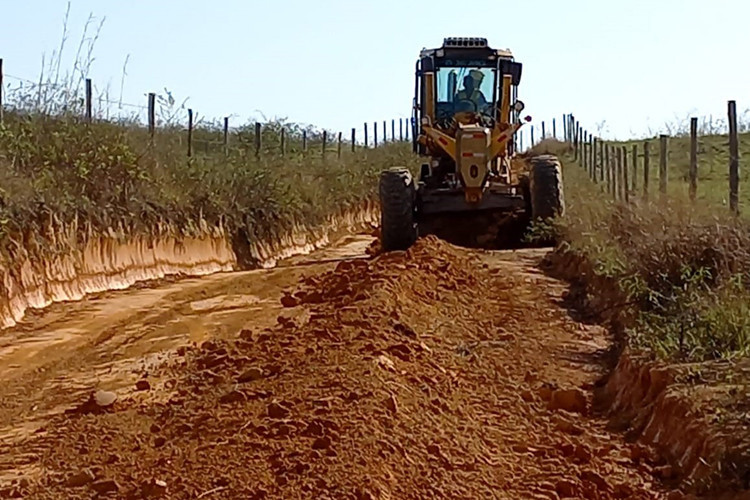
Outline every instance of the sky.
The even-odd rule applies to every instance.
[[[750,107],[750,65],[745,61],[750,42],[750,3],[746,0],[569,0],[564,2],[549,0],[431,0],[427,2],[407,0],[318,0],[314,2],[298,0],[71,0],[67,41],[61,57],[62,72],[72,70],[85,25],[91,14],[95,19],[89,29],[90,37],[104,20],[93,47],[93,61],[88,72],[98,94],[108,89],[110,98],[126,102],[146,105],[146,93],[169,90],[180,103],[184,100],[201,116],[218,119],[230,115],[233,125],[256,119],[280,118],[346,132],[368,123],[410,116],[414,85],[414,67],[421,48],[441,46],[444,36],[482,36],[495,48],[509,48],[524,66],[519,95],[536,124],[572,112],[588,131],[609,139],[639,137],[695,116],[725,118],[727,100],[734,99],[740,111]],[[67,0],[1,0],[0,54],[6,75],[38,80],[43,56],[48,62],[61,43]],[[6,86],[18,83],[6,76]]]

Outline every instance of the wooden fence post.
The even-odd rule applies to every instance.
[[[729,142],[729,177],[730,191],[729,195],[730,209],[733,214],[739,215],[739,184],[740,180],[739,175],[739,148],[737,124],[736,105],[736,101],[728,101]]]
[[[567,115],[563,115],[562,125],[563,127],[563,138],[564,142],[569,142],[568,131],[567,121],[568,121]]]
[[[579,161],[579,153],[580,131],[580,127],[577,121],[575,123],[573,140],[574,146],[574,160]]]
[[[610,156],[612,164],[612,179],[613,183],[612,190],[613,199],[618,199],[620,181],[619,172],[617,161],[616,146],[610,146],[611,151]]]
[[[581,165],[586,172],[590,174],[590,170],[589,165],[588,156],[586,153],[586,143],[589,139],[588,137],[589,133],[585,130],[583,132],[583,141],[581,141]]]
[[[4,118],[3,103],[3,91],[4,87],[3,82],[3,60],[4,59],[0,58],[0,124],[3,123]]]
[[[617,163],[617,180],[618,200],[624,200],[624,188],[625,190],[624,182],[623,163],[622,152],[622,148],[618,146],[614,146],[615,149],[613,153],[616,159]]]
[[[155,93],[148,93],[148,125],[150,140],[151,144],[153,144],[155,133]]]
[[[369,146],[368,141],[368,124],[366,123],[364,123],[364,145],[366,149]]]
[[[624,145],[621,148],[622,163],[623,179],[623,189],[624,199],[627,204],[629,202],[629,198],[630,186],[628,168],[627,149]]]
[[[255,140],[256,158],[260,158],[262,145],[262,128],[261,123],[257,122],[255,124]],[[303,137],[304,139],[304,134]]]
[[[530,128],[530,147],[533,147],[535,143],[534,132],[534,127],[533,124]]]
[[[576,120],[574,115],[570,114],[570,122],[569,129],[570,139],[571,143],[575,146],[576,139],[577,133],[577,120]]]
[[[574,128],[573,120],[573,116],[574,115],[570,114],[566,116],[567,120],[568,142],[572,145],[573,145],[574,131],[573,126]]]
[[[597,143],[597,139],[593,136],[590,139],[591,143],[590,144],[591,165],[592,176],[593,183],[597,183],[598,170],[597,165],[596,147]]]
[[[645,141],[643,146],[644,154],[644,165],[643,188],[643,194],[644,200],[648,200],[649,196],[649,182],[650,160],[650,143],[647,141]]]
[[[693,116],[690,123],[690,150],[689,189],[689,195],[691,202],[695,201],[697,193],[697,170],[698,166],[697,159],[698,141],[697,136],[698,118]]]
[[[354,152],[355,152],[356,144],[356,130],[357,129],[353,128],[351,130],[351,151]]]
[[[574,115],[571,114],[571,123],[570,127],[571,141],[575,148],[575,142],[576,144],[578,130],[577,123],[578,123]]]
[[[590,136],[590,141],[589,145],[590,153],[591,177],[594,183],[597,184],[597,176],[598,174],[597,169],[596,144],[597,140],[594,136]]]
[[[229,117],[224,117],[223,138],[224,154],[227,155],[228,153],[228,143],[229,121]]]
[[[286,131],[285,127],[282,126],[280,130],[280,146],[281,156],[284,157],[286,152]]]
[[[552,123],[552,135],[554,139],[557,139],[556,120],[557,119],[553,118]]]
[[[664,134],[660,134],[660,169],[659,173],[660,177],[659,182],[659,189],[663,200],[666,196],[667,192],[668,172],[668,136]]]
[[[90,78],[86,78],[85,83],[85,116],[87,124],[92,122],[92,81]]]
[[[575,124],[574,117],[572,114],[568,115],[568,127],[569,143],[574,146],[575,138]]]
[[[188,108],[188,149],[187,156],[190,157],[192,156],[192,143],[193,121],[193,110]]]
[[[377,126],[377,122],[374,122],[373,125],[374,146],[374,147],[378,147],[378,139]]]
[[[604,167],[606,171],[606,178],[607,194],[611,193],[612,189],[612,175],[610,159],[610,147],[607,143],[603,145],[604,151]]]
[[[638,150],[637,145],[633,144],[631,149],[632,163],[632,190],[634,195],[637,196],[637,180]]]
[[[340,132],[339,131],[338,136],[337,152],[337,156],[340,160],[341,157],[342,151],[342,133]]]
[[[395,140],[395,119],[392,119],[391,128],[392,133],[391,137],[391,141],[394,142],[395,142],[396,138]]]
[[[615,146],[614,155],[616,159],[616,173],[617,181],[616,179],[617,188],[616,199],[620,200],[624,199],[623,192],[623,177],[622,160],[623,162],[622,153],[622,149]]]
[[[307,150],[307,131],[305,130],[303,130],[302,135],[302,148],[303,152],[306,152]]]
[[[322,157],[324,160],[326,155],[327,141],[328,137],[327,136],[327,131],[323,130],[322,141]]]
[[[404,142],[403,127],[403,119],[400,119],[399,122],[399,133],[400,141]]]
[[[540,141],[542,141],[544,140],[546,136],[546,132],[545,123],[543,120],[541,123],[541,137]]]
[[[599,138],[599,156],[600,168],[600,181],[603,185],[605,181],[605,172],[604,149],[604,142]]]

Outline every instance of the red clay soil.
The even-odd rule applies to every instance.
[[[92,403],[53,418],[44,430],[9,451],[11,455],[40,462],[44,472],[37,480],[0,486],[0,491],[33,499],[94,498],[394,499],[683,498],[678,492],[665,492],[658,477],[663,465],[641,448],[606,430],[606,421],[590,414],[590,392],[605,370],[602,361],[610,340],[602,328],[575,322],[561,305],[566,286],[535,271],[541,252],[501,253],[468,252],[427,237],[407,252],[341,263],[331,272],[306,278],[282,300],[286,308],[273,329],[254,329],[250,324],[234,338],[211,340],[183,350],[155,372],[147,374],[138,391],[122,396],[106,409]]]

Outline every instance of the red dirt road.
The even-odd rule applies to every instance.
[[[591,412],[591,389],[605,371],[602,361],[610,340],[602,328],[576,322],[562,305],[566,286],[535,269],[544,252],[469,252],[428,237],[409,251],[368,259],[191,280],[152,290],[131,291],[103,298],[108,308],[153,298],[126,314],[92,339],[80,333],[75,344],[61,344],[57,353],[27,352],[22,363],[30,368],[3,372],[0,459],[0,495],[35,498],[378,499],[666,498],[666,493],[656,475],[661,464],[640,459],[645,452],[606,430],[606,423]],[[87,318],[66,315],[59,309],[42,314],[11,335],[28,340],[39,330]],[[91,405],[68,412],[96,387],[114,391],[119,399],[106,409]],[[70,305],[66,311],[81,311],[82,305]]]

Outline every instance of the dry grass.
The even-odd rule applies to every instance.
[[[290,226],[294,222],[316,224],[333,212],[375,197],[379,170],[395,165],[416,166],[416,160],[407,143],[393,143],[377,148],[351,150],[345,143],[339,159],[331,132],[325,159],[322,154],[322,130],[300,124],[272,121],[263,124],[261,155],[256,155],[254,122],[231,129],[228,149],[222,145],[223,124],[199,117],[193,135],[193,156],[187,157],[185,106],[166,90],[156,96],[157,134],[152,142],[144,124],[134,115],[108,119],[94,107],[94,124],[83,123],[85,78],[93,58],[94,47],[102,26],[91,16],[84,28],[71,71],[64,71],[60,64],[69,37],[66,14],[60,46],[45,63],[36,84],[22,83],[5,89],[5,121],[0,126],[0,253],[9,254],[15,243],[40,230],[52,217],[62,222],[75,220],[101,230],[120,225],[142,232],[151,232],[158,222],[166,222],[184,232],[193,232],[200,217],[212,224],[221,221],[231,230],[255,239]],[[281,127],[286,130],[286,154],[282,156],[279,148]],[[309,150],[302,149],[302,132],[307,132]],[[116,99],[105,89],[104,99]]]
[[[697,203],[717,213],[728,209],[729,191],[729,138],[725,131],[714,134],[708,134],[708,129],[701,129],[698,134],[698,162]],[[690,135],[678,127],[668,140],[668,151],[667,190],[670,198],[687,198],[689,190],[690,150]],[[625,147],[628,155],[628,167],[632,170],[632,147],[636,145],[638,153],[635,193],[640,193],[643,187],[644,149],[644,142],[650,142],[650,191],[656,194],[659,184],[659,136],[643,140],[616,142],[609,143],[615,147]],[[750,216],[750,189],[745,189],[741,181],[739,197],[741,214],[746,217]],[[739,150],[740,158],[750,158],[750,132],[739,133]],[[741,129],[747,130],[749,126],[743,125]]]
[[[340,160],[332,150],[324,160],[319,150],[305,154],[292,152],[283,157],[277,153],[266,152],[257,158],[252,143],[237,138],[226,155],[222,151],[198,152],[188,160],[182,130],[160,130],[154,144],[150,145],[145,131],[132,124],[99,122],[88,126],[75,117],[64,115],[53,117],[31,113],[8,113],[0,131],[0,237],[18,235],[53,214],[63,221],[77,217],[103,230],[120,222],[147,232],[157,221],[170,221],[186,229],[200,216],[213,224],[222,219],[233,229],[244,228],[250,235],[263,236],[272,228],[282,229],[294,220],[314,224],[333,211],[375,196],[379,169],[396,164],[414,165],[410,145],[396,142],[380,148],[343,153]],[[292,132],[289,138],[292,146],[300,139]],[[274,137],[270,129],[265,138],[270,143]],[[200,133],[209,134],[213,132],[205,129]]]
[[[536,152],[550,150],[565,157],[565,182],[567,215],[552,228],[571,250],[586,257],[598,274],[614,279],[625,297],[632,321],[628,326],[628,340],[632,346],[664,358],[687,360],[705,360],[750,355],[750,230],[746,222],[712,206],[689,203],[686,196],[673,195],[664,202],[636,202],[629,204],[612,201],[571,158],[568,151],[559,144],[547,143],[538,147]]]

